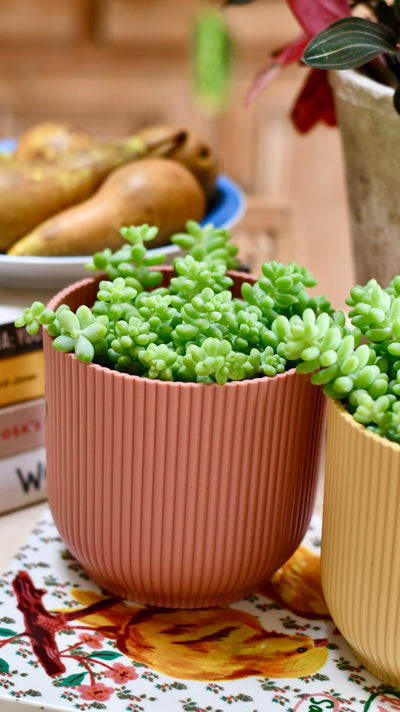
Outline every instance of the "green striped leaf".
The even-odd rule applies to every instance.
[[[334,22],[312,39],[307,46],[303,55],[303,61],[310,66],[322,69],[344,69],[360,67],[378,55],[384,53],[395,56],[397,52],[396,40],[388,28],[364,18],[348,17]]]

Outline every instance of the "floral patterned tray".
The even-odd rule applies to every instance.
[[[357,661],[329,618],[322,595],[319,577],[320,518],[314,517],[304,542],[292,558],[272,579],[264,590],[228,607],[188,611],[174,611],[141,606],[113,598],[90,581],[67,551],[47,511],[0,580],[0,712],[11,710],[13,702],[21,711],[108,710],[115,712],[263,712],[282,709],[288,712],[315,712],[329,710],[336,712],[387,712],[400,709],[400,692],[386,686],[367,672]]]

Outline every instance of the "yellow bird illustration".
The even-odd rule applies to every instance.
[[[268,584],[258,592],[295,614],[306,618],[329,619],[330,615],[323,595],[320,572],[320,557],[301,545],[287,562],[273,575]]]
[[[327,640],[315,640],[308,636],[298,634],[289,635],[266,631],[255,616],[233,607],[186,610],[174,610],[133,605],[126,602],[120,602],[85,616],[79,615],[80,620],[104,635],[114,640],[116,646],[121,652],[161,673],[180,679],[212,681],[237,679],[255,675],[274,678],[303,677],[317,672],[325,663],[328,657]],[[93,592],[73,589],[72,594],[79,603],[87,606],[107,599]]]

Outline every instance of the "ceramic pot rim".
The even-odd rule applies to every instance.
[[[347,411],[342,402],[328,397],[328,410],[337,411],[337,416],[343,420],[354,431],[358,431],[361,435],[361,436],[369,439],[373,442],[377,443],[381,448],[385,448],[394,453],[400,454],[400,445],[388,439],[381,436],[366,428],[363,424],[356,421],[354,417]]]
[[[370,110],[373,109],[382,113],[388,114],[388,109],[392,110],[389,115],[398,121],[398,116],[393,107],[393,101],[394,89],[375,80],[353,69],[345,70],[330,70],[328,73],[328,81],[335,94],[343,100],[356,106]]]
[[[103,373],[108,372],[111,376],[125,380],[151,383],[163,388],[200,389],[221,388],[221,385],[214,383],[205,383],[174,381],[163,381],[160,379],[152,379],[142,376],[120,372],[99,364],[91,363],[84,363],[84,368]],[[297,374],[296,368],[293,368],[271,377],[265,376],[248,379],[244,379],[240,381],[231,381],[224,384],[223,388],[248,388],[250,384],[258,385],[261,383],[266,383],[278,379],[282,380]],[[99,275],[94,277],[90,277],[71,284],[52,297],[46,307],[54,310],[54,306],[64,300],[73,292],[106,277],[106,275]],[[254,275],[232,270],[228,270],[228,274],[232,277],[245,275],[250,280],[257,280]],[[62,356],[68,359],[77,360],[75,354],[70,352],[63,352]],[[161,271],[172,271],[172,267],[168,265],[157,269]],[[43,339],[50,339],[47,333],[46,326],[43,329]]]
[[[392,98],[394,93],[394,89],[373,79],[365,74],[362,74],[355,69],[333,69],[328,72],[330,85],[336,88],[336,87],[345,85],[351,87],[356,87],[373,94],[375,98],[385,96]]]

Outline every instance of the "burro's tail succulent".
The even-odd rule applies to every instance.
[[[74,312],[64,304],[54,312],[35,301],[15,323],[34,334],[41,324],[46,327],[56,349],[74,353],[81,361],[92,362],[134,375],[161,380],[225,384],[230,381],[270,377],[292,368],[305,375],[330,398],[341,400],[355,419],[377,433],[400,444],[400,276],[395,278],[385,290],[373,279],[366,285],[353,287],[347,301],[350,311],[347,319],[342,311],[335,311],[325,297],[308,296],[307,288],[315,285],[315,281],[306,269],[292,262],[286,265],[272,261],[262,266],[262,274],[255,283],[243,281],[241,299],[232,294],[233,279],[227,268],[234,267],[237,248],[229,242],[229,232],[208,225],[202,228],[192,221],[187,224],[187,231],[171,238],[188,252],[174,261],[174,273],[167,286],[160,286],[162,274],[156,267],[163,262],[164,255],[147,253],[146,245],[157,235],[157,229],[146,225],[125,227],[121,232],[127,243],[114,253],[108,249],[95,254],[89,269],[102,269],[105,274],[99,285],[94,305],[82,305]]]

